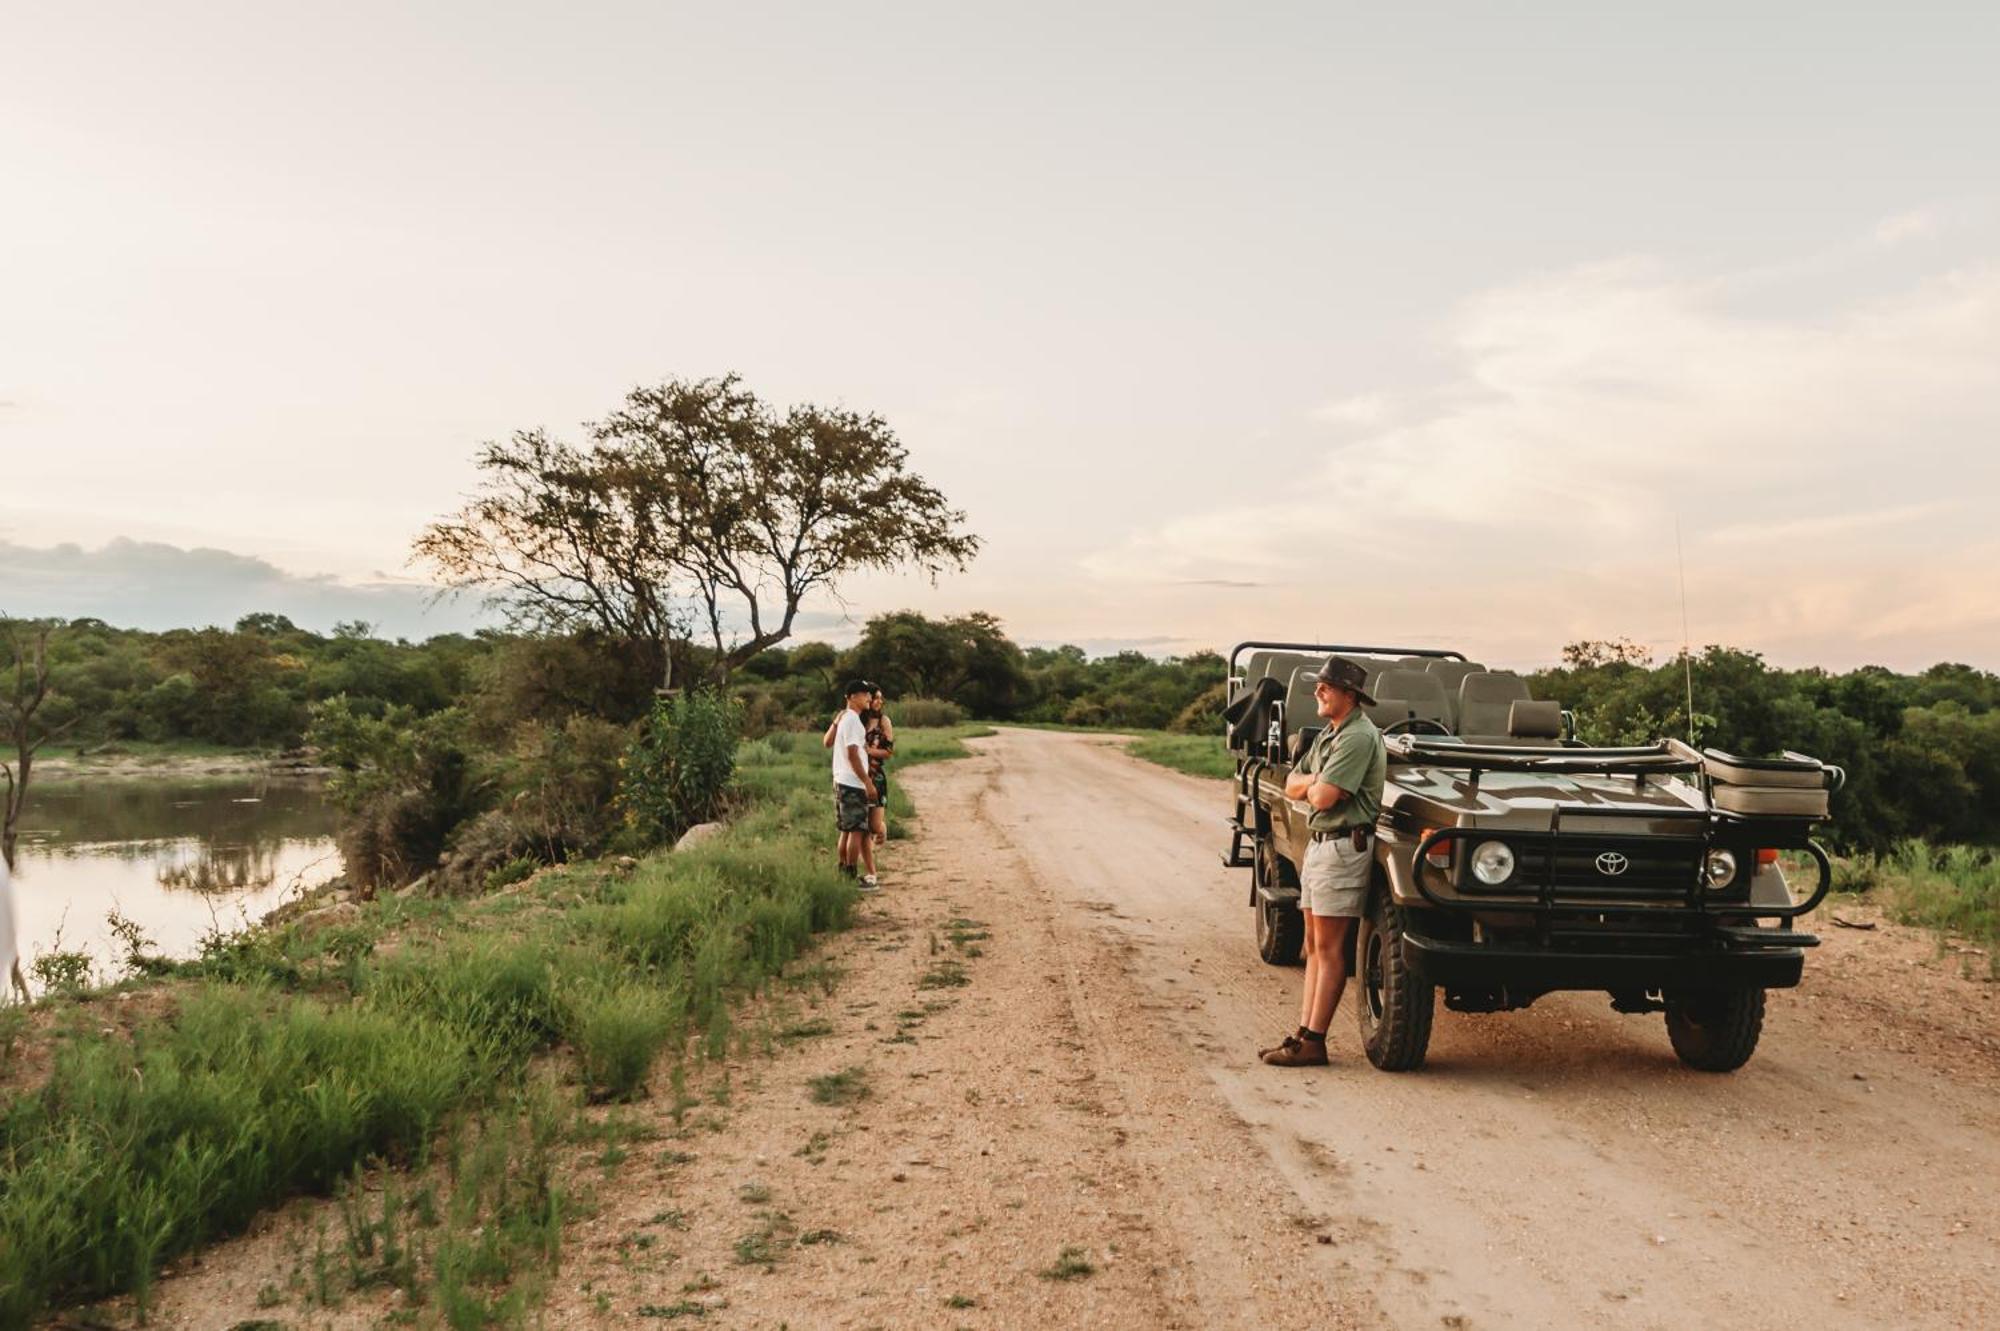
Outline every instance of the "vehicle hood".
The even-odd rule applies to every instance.
[[[1630,775],[1558,774],[1487,770],[1474,779],[1466,770],[1413,764],[1391,767],[1384,795],[1384,807],[1403,820],[1423,825],[1500,826],[1547,829],[1559,806],[1592,808],[1606,813],[1630,809],[1636,823],[1648,822],[1647,813],[1707,809],[1700,790],[1678,778],[1650,775],[1642,783]],[[1665,834],[1700,835],[1701,823],[1689,822],[1653,822],[1653,829]],[[1614,830],[1612,821],[1595,823],[1602,831]]]

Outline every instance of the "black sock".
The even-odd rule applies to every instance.
[[[1307,1026],[1302,1025],[1297,1028],[1296,1038],[1302,1040],[1316,1038]]]
[[[1323,1031],[1315,1032],[1307,1028],[1302,1028],[1302,1038],[1315,1042],[1324,1043],[1326,1032]]]

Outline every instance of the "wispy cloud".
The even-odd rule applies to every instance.
[[[1874,228],[1873,237],[1878,244],[1887,247],[1894,247],[1911,241],[1929,238],[1937,233],[1942,223],[1941,213],[1933,209],[1918,209],[1897,214],[1884,219]]]
[[[1351,423],[1372,415],[1381,424],[1324,450],[1268,503],[1179,514],[1087,558],[1086,571],[1107,582],[1265,583],[1298,588],[1296,614],[1325,617],[1312,594],[1338,586],[1348,618],[1402,634],[1439,629],[1545,656],[1568,635],[1677,636],[1674,522],[1683,528],[1696,636],[1829,663],[1894,656],[1905,664],[1950,655],[2000,663],[2000,625],[1991,595],[1960,596],[1989,532],[1970,497],[2000,495],[2000,270],[1990,265],[1939,274],[1890,296],[1807,317],[1745,313],[1731,304],[1731,274],[1680,274],[1648,259],[1588,265],[1488,292],[1467,303],[1447,326],[1453,376],[1406,397],[1333,413]],[[1914,235],[1915,220],[1889,230]]]

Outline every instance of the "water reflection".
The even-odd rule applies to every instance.
[[[212,929],[231,930],[255,920],[285,899],[334,877],[340,866],[331,838],[334,820],[319,783],[304,779],[246,778],[107,778],[35,785],[24,820],[15,882],[24,967],[36,954],[57,948],[89,951],[107,976],[123,953],[104,923],[112,911],[137,924],[164,956],[194,955],[202,937]]]

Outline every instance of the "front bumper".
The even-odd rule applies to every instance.
[[[1453,941],[1406,933],[1403,940],[1405,962],[1419,978],[1441,987],[1462,990],[1599,990],[1608,991],[1771,988],[1796,987],[1803,971],[1803,951],[1798,947],[1733,948],[1702,946],[1674,951],[1628,951],[1608,952]]]

